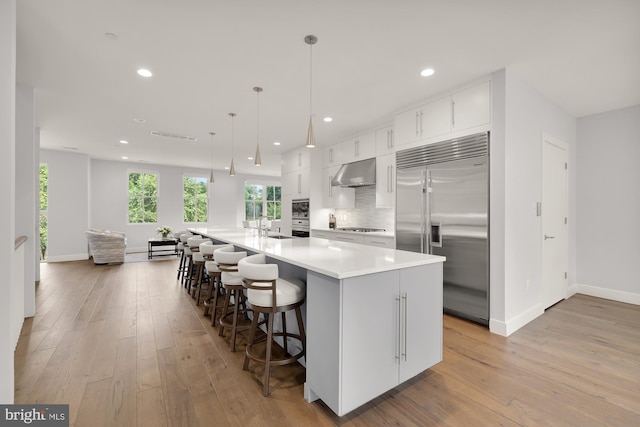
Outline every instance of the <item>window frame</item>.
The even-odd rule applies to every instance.
[[[160,197],[161,193],[160,188],[160,174],[158,170],[130,168],[131,169],[127,169],[127,174],[126,178],[127,186],[127,203],[126,222],[128,226],[158,224],[158,215],[160,203]],[[145,197],[144,195],[140,196],[130,196],[129,190],[130,174],[135,174],[156,175],[156,204],[156,213],[155,211],[156,219],[154,222],[130,222],[130,201],[132,197],[140,198],[144,199]],[[147,196],[146,198],[153,198]],[[143,211],[143,217],[144,215],[144,209]]]
[[[254,201],[246,199],[246,186],[262,186],[262,197],[260,201],[262,204],[262,211],[265,216],[268,211],[268,203],[271,202],[276,203],[280,205],[280,209],[275,211],[280,213],[280,218],[269,218],[269,220],[278,220],[282,219],[282,184],[279,182],[246,180],[243,189],[243,194],[244,220],[256,220],[256,218],[247,218],[247,202],[255,202],[259,200]],[[280,187],[280,200],[269,200],[267,197],[268,192],[267,187]],[[255,208],[254,210],[254,217],[255,217]]]
[[[183,203],[182,214],[183,224],[208,224],[210,202],[209,201],[210,185],[209,181],[209,177],[205,176],[201,176],[197,174],[192,174],[184,173],[182,177],[182,199]],[[204,199],[206,206],[206,212],[204,221],[193,221],[191,222],[185,221],[185,215],[186,203],[187,199],[185,197],[185,179],[189,178],[198,179],[203,179],[206,186],[206,196],[202,197],[197,197],[197,191],[195,196],[190,199],[195,201],[197,206],[198,199]]]

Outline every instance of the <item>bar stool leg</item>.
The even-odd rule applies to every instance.
[[[269,396],[269,388],[271,357],[272,346],[273,332],[273,315],[269,312],[267,323],[267,336],[265,362],[265,369],[263,382],[264,386],[264,390],[263,392],[264,396]]]

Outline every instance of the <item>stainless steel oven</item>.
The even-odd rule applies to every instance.
[[[310,224],[309,215],[309,199],[296,199],[292,201],[292,236],[297,237],[309,237],[309,222]]]
[[[309,219],[309,199],[293,199],[292,202],[292,218],[297,219],[304,218]]]

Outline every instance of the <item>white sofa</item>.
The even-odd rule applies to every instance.
[[[97,230],[93,229],[85,232],[87,237],[89,249],[89,256],[92,257],[95,264],[119,263],[123,263],[125,258],[126,240],[125,233],[121,232],[104,230]]]

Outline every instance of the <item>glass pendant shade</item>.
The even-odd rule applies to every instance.
[[[214,183],[215,183],[214,173],[213,169],[211,169],[210,174],[209,182],[213,184]]]
[[[230,176],[235,176],[235,170],[234,161],[232,157],[231,162],[229,173]]]
[[[259,145],[256,147],[255,162],[254,164],[257,166],[261,166],[261,158],[260,149]]]

